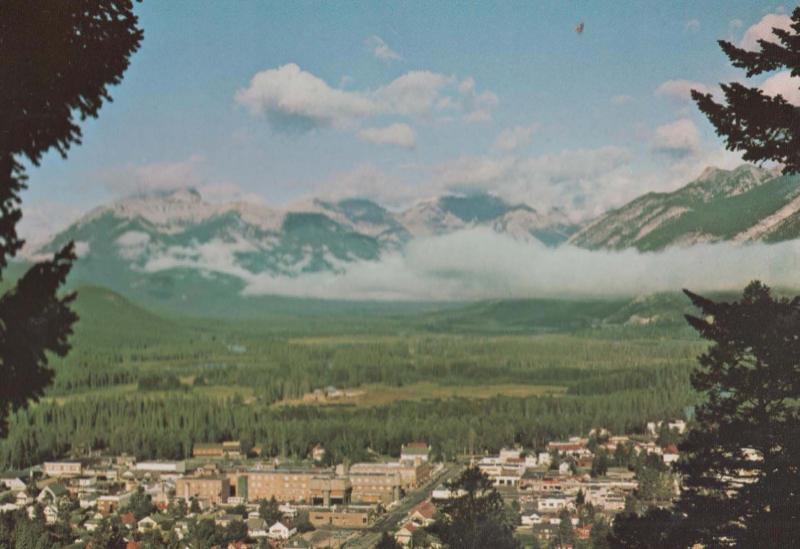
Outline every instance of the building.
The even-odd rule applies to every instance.
[[[348,529],[356,529],[367,528],[372,524],[373,516],[373,508],[362,508],[334,507],[332,508],[314,508],[309,511],[309,520],[315,528],[326,526],[331,526]]]
[[[219,443],[195,443],[192,452],[193,457],[206,458],[220,458],[224,456],[223,444]]]
[[[349,471],[350,475],[367,473],[380,474],[391,474],[393,471],[399,473],[401,482],[401,488],[407,491],[417,487],[425,482],[430,476],[431,470],[431,466],[428,462],[422,461],[413,462],[411,461],[402,461],[400,462],[374,463],[357,463],[352,465]]]
[[[103,515],[108,515],[128,505],[129,502],[134,492],[133,491],[124,492],[115,494],[108,494],[100,495],[97,499],[97,510]]]
[[[184,477],[176,479],[176,497],[184,498],[186,500],[193,498],[212,504],[226,503],[229,496],[230,490],[229,479],[225,477],[207,476],[202,477]]]
[[[400,461],[411,461],[413,462],[418,460],[426,462],[429,461],[430,451],[428,444],[423,442],[410,442],[412,443],[405,444],[401,446],[401,450]]]
[[[390,471],[375,473],[363,472],[365,473],[350,473],[349,477],[352,487],[352,501],[358,502],[387,504],[400,499],[402,488],[402,479],[399,471]]]
[[[289,524],[284,524],[284,522],[279,521],[269,527],[268,536],[272,539],[287,540],[297,532],[297,529],[293,526]]]
[[[255,539],[264,538],[269,535],[269,529],[265,520],[259,517],[251,517],[246,520],[246,524],[248,532],[248,536]]]
[[[26,483],[22,480],[23,476],[16,474],[5,473],[5,474],[0,475],[0,487],[5,486],[5,488],[13,492],[18,492],[26,490]]]
[[[134,470],[142,472],[174,474],[184,474],[186,471],[186,461],[146,461],[137,463]]]
[[[542,513],[551,513],[558,512],[564,509],[570,508],[572,505],[572,501],[563,494],[549,494],[538,499],[537,506],[537,510]]]
[[[412,540],[414,532],[421,527],[411,522],[408,522],[401,527],[395,534],[395,539],[400,545],[405,546],[409,546]]]
[[[346,504],[350,501],[352,489],[349,478],[336,477],[331,470],[309,469],[276,469],[263,471],[247,471],[246,476],[246,489],[248,502],[274,498],[281,502],[294,502],[315,504],[327,506],[335,503]]]
[[[82,475],[83,468],[82,463],[78,461],[61,461],[57,462],[44,462],[44,474],[51,477],[74,477]]]
[[[422,502],[412,509],[409,514],[409,520],[414,524],[425,527],[431,525],[435,520],[434,518],[437,511],[436,507],[429,498],[428,500]]]

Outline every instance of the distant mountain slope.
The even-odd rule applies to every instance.
[[[611,211],[590,223],[570,238],[572,244],[591,249],[623,249],[632,247],[642,251],[657,251],[675,245],[685,246],[703,242],[761,240],[770,242],[797,238],[800,234],[800,176],[782,176],[775,172],[747,165],[728,171],[708,167],[698,179],[673,193],[648,193],[618,209]]]
[[[332,201],[312,199],[281,209],[241,202],[214,204],[205,201],[196,190],[185,189],[130,197],[93,210],[26,257],[30,260],[51,253],[73,240],[79,256],[70,278],[74,285],[95,285],[107,287],[151,306],[167,304],[182,311],[215,307],[236,309],[242,300],[230,300],[241,293],[247,281],[259,276],[294,277],[304,273],[339,272],[354,261],[378,261],[385,254],[399,250],[414,237],[443,234],[476,226],[485,226],[523,240],[540,240],[552,246],[566,239],[571,229],[561,211],[540,214],[527,205],[512,205],[492,195],[446,196],[421,202],[404,212],[395,213],[367,199]]]

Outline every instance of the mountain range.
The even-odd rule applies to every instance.
[[[377,261],[385,254],[400,251],[413,239],[445,235],[480,226],[522,241],[555,247],[567,244],[588,249],[658,251],[673,246],[722,241],[779,241],[800,237],[800,176],[781,176],[777,171],[744,165],[731,171],[708,167],[700,177],[672,193],[649,193],[580,226],[570,222],[567,214],[559,209],[543,211],[526,204],[511,204],[492,194],[448,195],[422,201],[403,211],[392,211],[369,199],[348,199],[337,201],[311,199],[284,209],[244,202],[217,204],[206,201],[195,189],[185,189],[134,196],[94,209],[29,255],[30,259],[52,252],[73,239],[80,257],[71,275],[74,283],[99,285],[148,302],[181,302],[202,301],[207,308],[210,298],[217,307],[227,307],[226,300],[242,291],[242,280],[252,275],[295,277],[301,274],[342,271],[349,263]]]

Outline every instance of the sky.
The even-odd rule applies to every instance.
[[[705,166],[734,167],[741,159],[725,149],[688,97],[689,88],[714,91],[719,83],[745,78],[730,65],[715,41],[724,38],[749,49],[773,27],[787,24],[787,6],[738,0],[691,2],[398,2],[213,2],[176,0],[135,5],[145,37],[121,83],[110,91],[115,101],[102,107],[99,118],[83,123],[83,144],[72,149],[66,161],[53,152],[29,172],[29,190],[24,193],[22,235],[35,240],[62,228],[92,207],[134,193],[193,186],[211,201],[247,200],[282,206],[307,197],[366,196],[394,209],[446,192],[490,191],[512,202],[524,202],[541,209],[561,207],[576,221],[588,219],[649,191],[673,190],[697,176]],[[799,86],[785,75],[775,73],[754,81],[770,93],[781,93],[800,104]]]

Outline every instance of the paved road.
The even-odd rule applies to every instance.
[[[441,471],[424,485],[406,495],[399,504],[383,516],[374,524],[357,538],[349,541],[344,547],[348,549],[371,549],[375,547],[383,532],[395,528],[398,524],[408,513],[412,508],[429,497],[436,486],[456,476],[462,470],[462,466],[450,463],[445,465]]]

